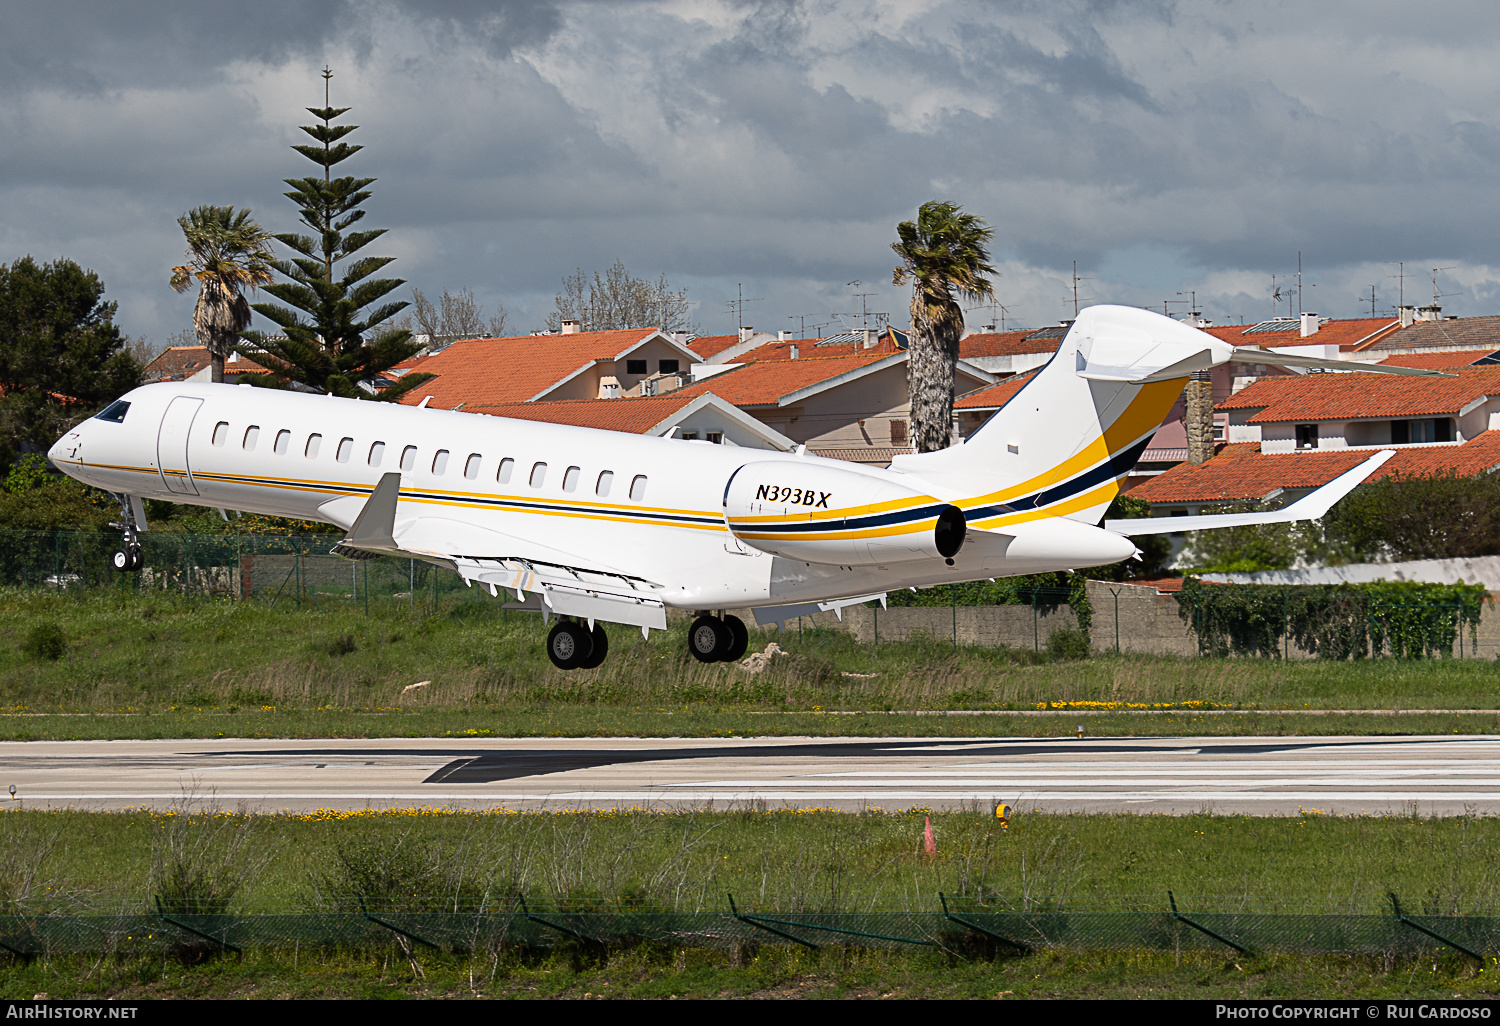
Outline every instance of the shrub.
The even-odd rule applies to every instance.
[[[326,652],[331,656],[337,657],[353,653],[358,648],[354,636],[347,634],[333,639],[327,642],[324,647]]]
[[[68,645],[67,635],[58,624],[50,621],[43,621],[32,627],[22,646],[23,652],[34,659],[56,661],[66,652]]]
[[[1049,634],[1047,645],[1048,653],[1058,659],[1085,659],[1091,655],[1091,641],[1089,633],[1081,627],[1062,627],[1054,630]]]

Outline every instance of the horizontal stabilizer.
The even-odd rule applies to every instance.
[[[1249,513],[1113,520],[1105,521],[1104,529],[1128,536],[1180,532],[1320,519],[1339,501],[1394,455],[1396,450],[1383,450],[1299,500],[1279,510]]]
[[[1234,348],[1229,357],[1230,362],[1274,366],[1292,369],[1300,368],[1392,374],[1410,376],[1428,376],[1453,377],[1457,375],[1439,371],[1419,368],[1382,365],[1316,358],[1248,346]]]

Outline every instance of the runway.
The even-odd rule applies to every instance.
[[[1021,810],[1168,813],[1296,814],[1300,811],[1446,814],[1500,811],[1500,738],[1454,735],[1426,737],[1314,737],[1042,739],[516,739],[242,740],[25,742],[0,744],[0,787],[16,785],[16,807],[114,810],[131,807],[165,808],[183,800],[260,812],[416,806],[519,809],[600,807],[725,808],[763,802],[770,807],[945,808],[1002,800]]]

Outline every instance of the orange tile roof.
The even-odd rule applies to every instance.
[[[557,424],[562,424],[640,434],[649,430],[690,404],[693,398],[677,393],[657,397],[519,402],[477,406],[465,405],[463,412]]]
[[[686,344],[689,348],[698,354],[700,359],[707,359],[726,349],[738,344],[740,340],[738,334],[729,334],[725,335],[705,336],[700,335]]]
[[[997,409],[1002,406],[1032,378],[1035,372],[1033,371],[1007,378],[995,384],[970,393],[957,400],[954,405],[955,409],[974,410]]]
[[[1398,377],[1363,373],[1333,373],[1279,376],[1260,379],[1217,405],[1217,410],[1260,409],[1248,422],[1253,424],[1342,420],[1365,418],[1426,416],[1454,414],[1474,399],[1487,395],[1500,395],[1500,366],[1457,368],[1455,378]]]
[[[524,402],[596,361],[616,359],[657,331],[653,328],[459,341],[409,367],[438,376],[408,393],[399,402],[414,406],[430,395],[432,408],[450,409],[461,402],[468,406]]]
[[[1391,356],[1379,361],[1381,365],[1440,370],[1450,370],[1470,365],[1489,354],[1483,351],[1470,350],[1458,352],[1435,352],[1409,353]]]
[[[775,405],[784,396],[868,366],[892,355],[871,350],[858,355],[843,355],[830,357],[805,355],[796,360],[786,359],[760,360],[715,375],[673,394],[696,396],[711,392],[735,406],[744,407]]]
[[[165,380],[173,378],[186,378],[210,365],[210,354],[204,345],[168,347],[151,360],[143,370],[148,380]],[[259,373],[265,371],[265,367],[240,355],[233,363],[226,361],[225,373]]]
[[[1377,449],[1337,449],[1265,454],[1258,442],[1228,444],[1213,458],[1198,466],[1182,463],[1136,487],[1130,494],[1153,503],[1243,502],[1260,500],[1278,489],[1306,489],[1321,486],[1370,457]],[[1403,447],[1367,480],[1389,477],[1424,477],[1451,473],[1471,477],[1500,467],[1500,429],[1481,433],[1463,444]]]
[[[1366,348],[1374,350],[1389,349],[1452,349],[1485,346],[1500,349],[1500,316],[1483,316],[1450,320],[1417,322],[1395,335],[1383,337]]]
[[[856,355],[868,355],[887,356],[901,351],[888,336],[878,340],[868,348],[864,348],[862,341],[825,346],[817,345],[819,340],[811,338],[768,341],[736,358],[733,363],[773,361],[792,359],[792,348],[797,347],[798,359]]]
[[[1214,325],[1199,329],[1235,346],[1255,345],[1265,348],[1279,348],[1289,346],[1337,344],[1343,350],[1348,350],[1363,342],[1365,346],[1384,341],[1402,330],[1397,319],[1369,318],[1334,319],[1321,326],[1319,331],[1305,338],[1300,336],[1300,329],[1295,326],[1287,331],[1266,331],[1244,334],[1252,325]]]
[[[960,341],[959,354],[962,359],[984,357],[1056,352],[1062,342],[1061,338],[1028,339],[1037,329],[1014,331],[971,334]]]

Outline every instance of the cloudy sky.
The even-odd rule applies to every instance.
[[[854,292],[904,325],[907,291],[891,287],[893,226],[930,198],[949,199],[990,221],[1007,326],[1038,326],[1070,315],[1073,261],[1082,301],[1155,306],[1190,298],[1219,323],[1271,316],[1272,286],[1303,267],[1302,309],[1348,318],[1394,307],[1403,260],[1407,302],[1431,302],[1433,267],[1446,312],[1500,314],[1500,62],[1494,61],[1500,20],[1485,0],[1280,2],[1273,0],[768,2],[523,2],[519,0],[260,0],[256,4],[154,0],[0,1],[0,260],[70,258],[101,274],[126,332],[160,341],[188,325],[193,301],[166,286],[183,248],[176,217],[199,203],[246,205],[274,232],[298,228],[280,179],[315,173],[290,147],[322,98],[321,67],[334,68],[333,97],[365,149],[338,170],[377,178],[366,224],[390,230],[370,251],[398,257],[390,269],[427,293],[469,287],[489,309],[503,302],[515,330],[541,327],[563,275],[623,261],[630,272],[687,288],[703,333],[732,331],[730,301],[742,287],[746,321],[766,330],[825,324],[857,308]]]

